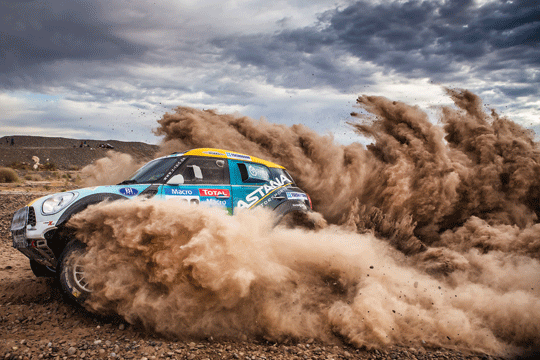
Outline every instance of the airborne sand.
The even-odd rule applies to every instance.
[[[374,139],[367,148],[359,144],[344,146],[299,124],[289,127],[243,117],[181,107],[159,120],[158,135],[164,135],[162,154],[198,147],[226,148],[277,162],[289,170],[301,188],[310,193],[315,208],[330,225],[318,231],[269,229],[270,215],[262,210],[230,217],[215,211],[168,202],[142,201],[118,202],[92,207],[72,221],[82,239],[90,245],[89,262],[95,270],[92,281],[96,289],[92,303],[93,308],[117,312],[129,321],[172,336],[236,336],[244,334],[278,340],[288,337],[311,337],[330,342],[338,338],[358,346],[377,347],[389,344],[409,345],[423,343],[503,354],[515,351],[517,347],[540,346],[540,264],[538,260],[540,225],[536,224],[540,207],[540,155],[532,133],[496,113],[486,114],[478,97],[467,91],[447,90],[457,107],[441,107],[439,125],[432,124],[420,109],[380,97],[361,96],[357,105],[373,115],[367,118],[353,113],[357,120],[350,123],[358,132]]]

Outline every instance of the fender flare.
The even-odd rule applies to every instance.
[[[111,193],[101,193],[97,194],[93,194],[82,198],[76,201],[67,208],[57,221],[56,225],[58,228],[64,225],[73,215],[78,213],[86,209],[90,205],[96,204],[104,201],[109,200],[113,201],[121,199],[128,199],[125,197],[117,194]]]
[[[313,212],[303,201],[295,200],[290,200],[279,205],[273,210],[276,214],[275,218],[274,227],[278,224],[284,216],[292,212],[296,212],[303,213],[307,214]]]

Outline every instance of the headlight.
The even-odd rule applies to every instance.
[[[64,208],[76,198],[78,194],[74,192],[67,192],[65,193],[56,194],[46,200],[42,205],[42,213],[45,215],[49,215],[54,214],[58,212]]]

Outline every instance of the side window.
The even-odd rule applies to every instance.
[[[247,183],[259,183],[268,182],[270,179],[270,171],[266,166],[257,164],[249,163],[237,163],[242,178],[242,182]]]
[[[184,179],[184,184],[229,184],[229,180],[227,164],[226,160],[213,158],[189,158],[181,169],[179,173],[183,175]]]

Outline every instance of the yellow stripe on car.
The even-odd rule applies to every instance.
[[[269,161],[264,160],[248,155],[232,151],[225,150],[221,149],[209,148],[198,148],[186,152],[182,155],[187,156],[191,155],[194,156],[202,156],[222,158],[226,158],[236,160],[243,160],[252,162],[264,165],[268,167],[284,169],[284,167]]]

